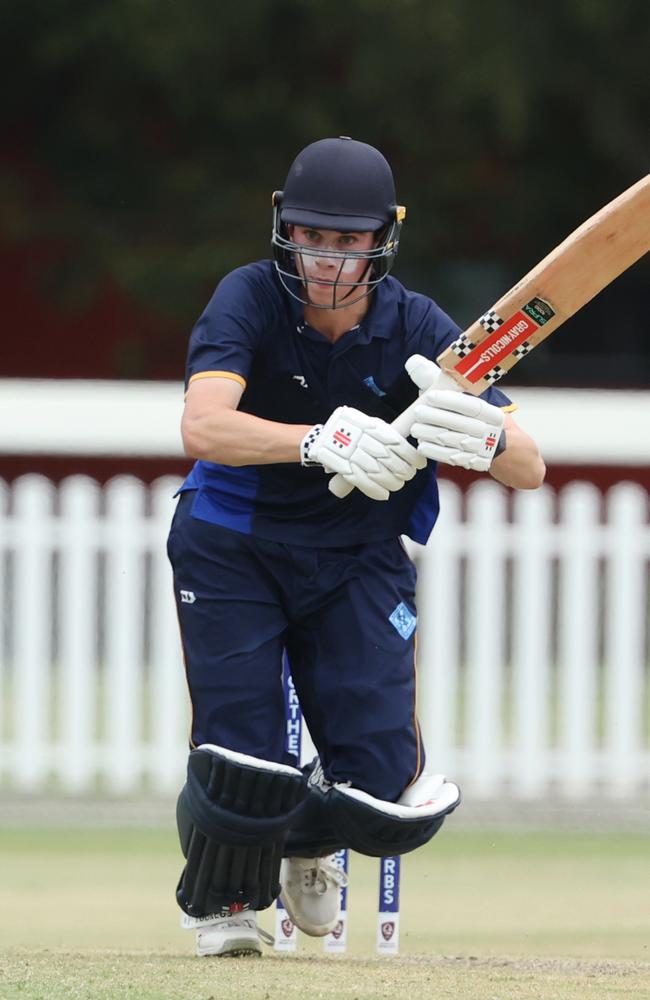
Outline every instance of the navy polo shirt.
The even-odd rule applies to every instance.
[[[305,323],[302,305],[283,289],[271,260],[242,266],[224,277],[191,333],[186,370],[186,388],[192,380],[222,373],[245,385],[238,409],[272,421],[300,424],[324,423],[336,407],[345,404],[390,422],[417,397],[418,390],[404,370],[405,359],[416,352],[434,360],[462,331],[429,297],[409,291],[391,275],[377,285],[363,321],[333,344]],[[356,489],[342,501],[328,491],[329,476],[319,467],[302,467],[298,462],[237,467],[197,460],[181,490],[196,490],[192,516],[265,539],[314,547],[337,547],[382,540],[402,534],[425,544],[439,512],[435,462],[431,462],[385,502],[372,501]],[[510,400],[493,386],[482,397],[496,406],[509,406]]]

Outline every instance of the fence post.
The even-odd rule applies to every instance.
[[[189,703],[174,595],[172,570],[167,558],[166,541],[175,507],[174,493],[182,481],[172,476],[157,479],[151,486],[151,526],[152,566],[150,612],[150,683],[149,688],[152,756],[150,770],[156,791],[169,794],[180,790],[187,757],[190,723]]]
[[[560,732],[560,772],[557,776],[563,793],[568,796],[585,796],[592,790],[596,769],[594,758],[595,742],[598,645],[597,627],[598,615],[598,558],[596,544],[599,522],[600,493],[593,485],[584,483],[571,483],[560,494],[561,529],[560,536],[560,571],[558,609],[559,636],[558,677]]]
[[[106,574],[105,657],[106,754],[104,770],[111,791],[118,793],[131,791],[138,785],[142,770],[142,733],[144,566],[143,554],[144,516],[144,484],[131,476],[114,478],[106,487]]]
[[[502,710],[504,645],[505,580],[504,559],[507,543],[506,492],[494,482],[477,482],[468,492],[466,613],[465,618],[467,663],[465,673],[466,725],[465,744],[468,749],[468,777],[475,794],[487,799],[498,792],[503,779]]]
[[[459,551],[461,543],[461,494],[459,488],[448,481],[441,481],[440,486],[441,513],[426,547],[411,544],[407,547],[418,568],[418,617],[417,650],[418,712],[426,754],[426,770],[431,773],[442,772],[454,777],[457,767],[457,716],[460,619],[460,568]]]
[[[646,615],[645,570],[647,553],[641,543],[642,531],[647,522],[647,499],[643,487],[630,483],[622,483],[610,490],[607,499],[607,611],[605,633],[605,663],[606,673],[604,686],[606,773],[610,791],[617,799],[633,794],[647,774],[642,765],[641,754],[643,734],[642,724],[644,679],[643,666]]]
[[[51,540],[54,488],[51,482],[42,476],[28,475],[16,480],[13,492],[14,503],[13,528],[9,544],[15,551],[14,574],[14,711],[13,724],[15,753],[13,767],[14,780],[21,791],[35,791],[43,785],[51,764],[47,744],[51,726],[49,707],[51,703],[52,567],[52,547]]]
[[[65,480],[60,486],[59,553],[58,590],[64,598],[59,607],[58,694],[61,756],[59,772],[65,791],[79,792],[91,785],[97,765],[95,752],[97,717],[97,680],[98,548],[97,527],[99,512],[100,488],[94,480],[84,476],[74,476]]]
[[[3,751],[0,755],[0,781],[6,778],[10,772],[8,757],[10,728],[7,715],[11,700],[8,652],[6,645],[6,637],[9,626],[7,563],[9,534],[7,515],[9,496],[9,488],[5,480],[0,479],[0,747]]]
[[[543,487],[536,491],[516,493],[514,497],[512,609],[512,693],[514,769],[512,776],[513,786],[523,798],[532,798],[544,794],[549,777],[549,733],[551,648],[550,637],[552,609],[551,569],[552,565],[551,536],[553,512],[553,499],[550,489]]]

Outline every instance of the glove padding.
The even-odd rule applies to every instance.
[[[320,464],[327,472],[340,473],[349,485],[357,488],[367,496],[376,500],[386,500],[391,493],[402,488],[405,482],[411,480],[417,471],[427,466],[425,453],[420,454],[400,433],[380,418],[369,416],[351,407],[341,406],[333,412],[316,438],[307,449],[308,461]]]
[[[418,442],[417,450],[429,459],[475,471],[488,471],[495,454],[504,422],[504,414],[502,410],[477,397],[454,390],[430,389],[422,393],[414,413],[414,420],[410,433]]]

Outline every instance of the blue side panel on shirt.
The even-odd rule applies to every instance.
[[[192,516],[247,534],[251,533],[258,482],[258,469],[254,466],[234,467],[220,464],[197,461],[179,491],[198,490],[192,509]]]
[[[426,469],[429,474],[429,480],[412,510],[405,534],[414,541],[425,545],[439,514],[439,494],[436,476],[437,463],[430,461]]]

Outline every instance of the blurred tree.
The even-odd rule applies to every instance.
[[[401,196],[409,210],[398,276],[433,294],[464,323],[588,215],[647,171],[650,100],[646,81],[650,31],[646,0],[555,0],[525,7],[515,0],[349,0],[344,5],[318,0],[93,0],[57,0],[56,5],[26,0],[2,6],[5,47],[4,149],[0,158],[0,232],[13,243],[38,241],[52,250],[46,274],[53,294],[73,308],[89,303],[106,278],[160,319],[161,338],[170,323],[188,326],[218,278],[233,266],[268,254],[271,189],[281,186],[290,161],[301,146],[325,135],[350,134],[379,146],[393,163]]]

